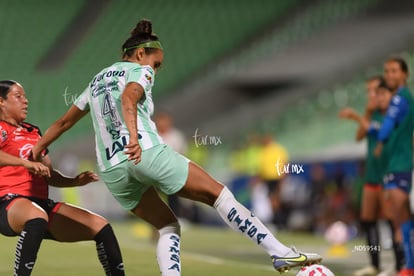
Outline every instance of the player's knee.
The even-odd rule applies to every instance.
[[[98,242],[103,240],[106,239],[110,239],[115,238],[115,234],[112,227],[110,223],[109,222],[106,224],[95,233],[93,239]]]
[[[48,220],[44,218],[38,217],[28,220],[25,224],[25,229],[33,229],[36,231],[44,231],[47,229],[48,225]]]
[[[109,221],[107,220],[103,217],[98,215],[94,215],[90,221],[91,225],[92,230],[93,228],[93,233],[96,234],[100,232],[105,226],[109,225]]]
[[[181,227],[178,221],[173,222],[159,229],[158,230],[160,234],[160,236],[167,234],[176,234],[180,236],[181,234]]]
[[[12,229],[15,233],[21,234],[23,230],[27,233],[37,233],[41,234],[42,233],[46,233],[48,227],[48,223],[47,219],[40,217],[33,217],[24,222],[24,225],[19,226],[11,225],[10,225]],[[42,236],[43,238],[43,235],[39,235]]]
[[[49,222],[49,218],[47,214],[45,213],[44,213],[36,218],[41,219],[47,222],[48,224]]]
[[[226,186],[222,186],[222,187],[217,197],[215,197],[215,198],[211,205],[212,206],[216,208],[221,202],[225,202],[229,200],[230,198],[230,200],[234,199],[234,195],[233,194]]]
[[[207,205],[213,206],[220,196],[224,193],[226,197],[231,196],[233,196],[231,192],[224,186],[221,184],[217,182],[217,185],[213,186],[215,187],[211,187],[206,191],[205,192],[205,198],[204,203],[209,204]]]
[[[378,213],[374,210],[366,210],[366,211],[361,213],[361,221],[373,221],[377,220],[378,216]]]
[[[49,218],[47,213],[40,207],[36,208],[34,208],[29,211],[28,213],[29,215],[28,220],[37,219],[41,219],[47,222],[49,222]]]

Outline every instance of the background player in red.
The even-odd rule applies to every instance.
[[[42,163],[29,161],[32,146],[41,138],[39,128],[23,121],[27,118],[28,101],[23,88],[17,81],[0,81],[0,233],[7,236],[18,236],[14,269],[14,275],[30,275],[34,266],[39,248],[44,238],[65,242],[71,242],[87,240],[96,240],[98,256],[107,275],[124,275],[123,264],[118,243],[111,227],[106,219],[87,210],[48,199],[48,185],[60,187],[81,186],[98,179],[97,175],[91,171],[84,172],[73,178],[64,176],[52,168],[51,162],[48,156],[43,159]]]

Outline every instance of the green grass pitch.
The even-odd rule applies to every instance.
[[[252,275],[279,275],[279,273],[273,270],[269,257],[258,247],[252,242],[241,235],[233,232],[226,228],[212,228],[188,226],[183,229],[181,247],[182,275],[208,276],[215,275],[235,276]],[[94,242],[68,243],[61,243],[45,240],[42,244],[32,276],[52,276],[86,275],[91,276],[104,274],[96,255]],[[132,222],[114,223],[113,226],[121,245],[126,271],[126,275],[160,275],[156,261],[154,244],[149,237],[152,230],[143,223],[136,220]],[[329,245],[320,237],[309,234],[280,232],[276,236],[287,245],[296,245],[300,250],[318,252],[326,257],[323,263],[335,272],[337,276],[348,276],[355,269],[365,265],[368,259],[365,252],[352,252],[353,244],[364,244],[360,239],[347,244],[347,256],[339,257],[326,256]],[[16,238],[0,236],[0,275],[12,275],[12,270]],[[297,269],[283,274],[287,276],[296,275]],[[387,252],[383,255],[391,254]]]

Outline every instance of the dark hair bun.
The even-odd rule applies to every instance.
[[[146,19],[142,19],[137,23],[136,27],[132,30],[131,35],[131,36],[150,35],[152,34],[152,24],[150,20]]]

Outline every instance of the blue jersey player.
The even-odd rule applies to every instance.
[[[407,89],[408,68],[407,64],[402,58],[391,58],[384,63],[384,77],[388,87],[392,90],[394,94],[381,127],[378,134],[378,142],[375,151],[376,157],[381,155],[385,162],[384,189],[390,200],[393,215],[392,219],[396,232],[401,231],[404,248],[406,267],[399,271],[399,276],[414,276],[414,250],[412,237],[414,237],[414,222],[412,222],[409,201],[409,196],[412,180],[413,158],[413,140],[414,118],[414,101],[410,91]]]

